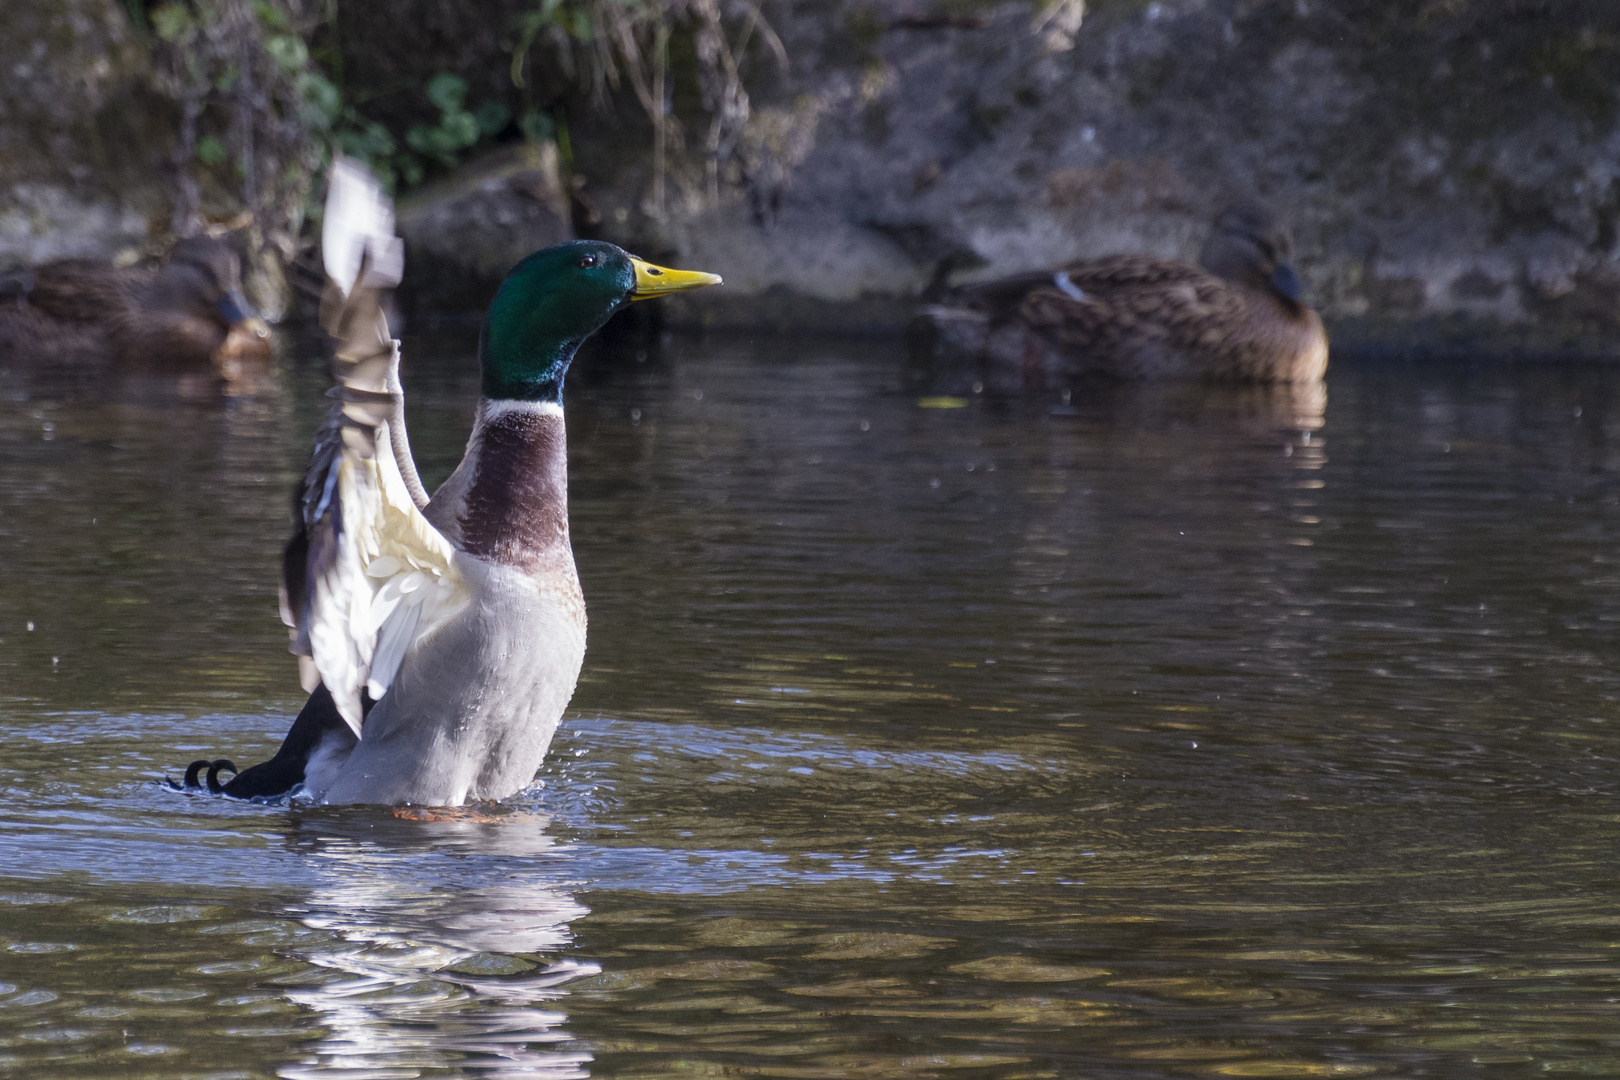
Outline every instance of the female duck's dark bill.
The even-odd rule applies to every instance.
[[[722,278],[717,275],[703,272],[669,269],[650,264],[638,258],[630,257],[635,273],[635,287],[630,299],[640,300],[722,283]]]

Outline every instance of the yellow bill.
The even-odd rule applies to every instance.
[[[703,272],[671,269],[653,265],[632,256],[631,260],[635,274],[635,288],[631,297],[632,301],[647,299],[667,294],[686,291],[722,283],[722,278],[718,275]]]

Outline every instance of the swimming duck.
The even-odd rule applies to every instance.
[[[488,309],[478,344],[483,388],[464,459],[430,499],[415,470],[404,425],[398,349],[380,304],[386,290],[399,282],[403,261],[390,206],[373,178],[357,165],[340,159],[331,177],[322,241],[327,281],[321,320],[335,343],[333,406],[316,437],[311,463],[295,498],[296,527],[283,559],[282,611],[310,696],[274,757],[221,783],[220,773],[237,771],[226,759],[193,763],[185,782],[240,797],[279,796],[297,787],[314,802],[449,806],[507,797],[532,781],[575,685],[585,646],[586,614],[570,545],[562,384],[576,349],[614,313],[633,301],[720,283],[719,276],[653,266],[607,242],[573,241],[536,251],[513,266]]]
[[[268,357],[268,332],[240,293],[240,258],[223,239],[201,236],[179,240],[158,269],[119,268],[101,259],[65,259],[0,276],[0,357],[64,362],[108,360],[125,367],[184,369],[214,365],[223,371],[233,362],[260,352]]]
[[[1220,213],[1195,267],[1173,260],[1121,254],[962,287],[944,303],[922,309],[919,321],[939,347],[982,356],[992,365],[1020,370],[1025,381],[1046,384],[1095,374],[1132,379],[1183,378],[1243,382],[1308,382],[1322,379],[1327,363],[1327,341],[1320,317],[1304,302],[1302,282],[1288,262],[1292,243],[1273,213],[1253,204],[1238,204]]]

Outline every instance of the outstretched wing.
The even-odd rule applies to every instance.
[[[360,736],[364,712],[362,692],[375,701],[386,692],[411,644],[439,627],[466,602],[467,592],[452,545],[420,512],[427,501],[404,434],[403,393],[398,376],[399,344],[392,338],[381,304],[386,291],[399,281],[403,259],[388,200],[374,179],[359,166],[340,157],[333,167],[322,238],[328,281],[321,307],[321,322],[335,343],[333,405],[316,435],[310,465],[295,497],[296,528],[283,559],[282,611],[307,691],[324,682],[347,724]]]

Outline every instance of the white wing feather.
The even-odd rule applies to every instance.
[[[383,290],[397,284],[402,264],[400,241],[392,235],[392,211],[377,182],[356,164],[340,158],[333,170],[323,232],[323,256],[331,282],[322,305],[322,322],[335,341],[333,406],[319,432],[300,498],[301,529],[290,544],[284,583],[284,619],[293,630],[293,651],[311,659],[305,689],[323,681],[348,725],[362,736],[362,690],[376,701],[386,692],[413,645],[452,617],[469,599],[454,547],[420,512],[426,501],[403,432],[403,396],[398,378],[399,346],[390,334],[380,302]]]

